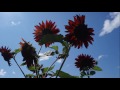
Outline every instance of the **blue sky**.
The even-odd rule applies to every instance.
[[[118,12],[0,12],[0,47],[3,46],[7,46],[12,49],[12,51],[20,47],[19,43],[23,37],[26,41],[30,41],[36,49],[36,51],[38,51],[40,47],[38,45],[34,40],[33,34],[35,27],[33,26],[37,25],[43,21],[50,20],[54,22],[56,22],[57,28],[59,28],[61,34],[65,35],[65,29],[64,25],[68,25],[68,19],[73,20],[73,16],[77,15],[75,14],[81,15],[85,15],[86,17],[85,22],[88,26],[89,27],[94,29],[94,33],[95,33],[93,45],[89,45],[88,50],[84,47],[83,47],[79,49],[71,48],[70,55],[67,59],[64,66],[61,70],[67,72],[72,75],[79,75],[79,69],[75,67],[74,62],[75,64],[75,58],[80,54],[88,54],[95,58],[97,61],[98,59],[98,65],[104,70],[100,72],[98,72],[91,78],[120,78],[120,60],[119,53],[120,55],[120,50],[119,46],[120,46],[119,42],[120,26],[120,13]],[[4,61],[2,56],[0,54],[0,78],[23,78],[23,76],[19,69],[13,60],[11,60],[12,66],[8,66],[7,62]],[[44,64],[44,66],[50,66],[50,64],[54,61],[55,57],[43,57],[39,62],[40,64]],[[20,52],[16,57],[17,60],[19,64],[21,64],[23,59]],[[41,51],[41,55],[47,51],[52,49],[43,47]],[[59,69],[60,63],[61,65],[61,60],[59,60],[55,65],[55,70]],[[27,74],[32,73],[24,66],[22,66],[23,71]],[[62,48],[60,44],[56,43],[53,45],[58,45],[60,50]]]

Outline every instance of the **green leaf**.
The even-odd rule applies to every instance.
[[[63,50],[63,54],[66,54],[68,52],[68,48],[64,47]]]
[[[62,44],[64,46],[63,51],[63,53],[67,53],[68,51],[69,44],[65,41],[63,41]]]
[[[93,75],[97,72],[94,71],[90,71],[90,75]]]
[[[14,53],[16,54],[20,52],[21,51],[20,48],[19,49],[15,49]]]
[[[34,75],[32,74],[26,74],[26,76],[27,78],[32,77],[34,77]]]
[[[26,62],[24,62],[19,66],[22,66],[26,65]]]
[[[53,47],[49,47],[55,50],[56,51],[58,51],[58,46],[51,46]]]
[[[68,42],[64,41],[63,40],[62,45],[68,48],[69,46]]]
[[[32,71],[35,71],[35,69],[36,71],[35,66],[30,66],[28,69]]]
[[[47,73],[45,72],[50,71],[54,69],[54,66],[50,67],[51,68],[48,67],[40,69],[42,70],[42,73]],[[49,69],[49,70],[48,71],[48,69]]]
[[[45,34],[39,43],[41,44],[45,44],[51,42],[62,42],[63,40],[63,35],[57,35],[51,34],[47,34],[46,36]]]
[[[94,66],[92,69],[96,71],[102,71],[102,69],[98,66]]]
[[[61,71],[60,71],[58,76],[61,78],[79,78],[79,76],[73,76],[65,72]],[[57,75],[57,74],[59,70],[57,70],[55,75]]]
[[[63,41],[62,44],[64,46],[62,51],[64,55],[68,57],[68,52],[69,44],[65,41]]]

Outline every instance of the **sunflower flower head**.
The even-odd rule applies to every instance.
[[[26,62],[28,69],[30,66],[34,66],[35,63],[37,66],[37,62],[38,58],[37,60],[38,57],[36,53],[35,48],[28,42],[27,42],[23,39],[22,38],[23,42],[20,42],[21,48],[21,53],[23,57],[23,61],[25,61],[25,64]]]
[[[91,45],[93,40],[94,42],[94,40],[91,35],[94,35],[93,31],[94,32],[93,28],[88,28],[86,24],[85,23],[85,16],[84,15],[80,16],[81,15],[77,15],[75,16],[74,17],[74,21],[70,20],[68,22],[69,25],[65,25],[65,29],[68,31],[66,31],[67,33],[65,37],[65,40],[69,42],[70,44],[76,48],[77,46],[78,49],[83,46],[83,43],[85,47],[88,48],[90,42]]]
[[[40,25],[36,25],[35,28],[33,35],[34,33],[34,37],[35,41],[39,43],[44,35],[51,34],[55,34],[59,33],[59,29],[57,28],[56,27],[55,22],[50,21],[52,20],[48,21],[46,19],[46,23],[45,23],[42,21],[43,22],[38,24]],[[48,46],[54,42],[47,42],[49,43],[45,43],[45,47],[50,47]]]
[[[10,51],[12,50],[6,47],[7,46],[3,47],[3,45],[0,49],[1,54],[3,57],[5,61],[7,61],[9,66],[11,66],[10,59],[11,61],[11,57],[12,59],[14,54]]]
[[[79,57],[74,60],[76,60],[75,65],[76,67],[80,69],[80,71],[83,70],[88,70],[94,67],[97,63],[94,59],[94,58],[90,56],[85,54],[82,54],[78,56]]]

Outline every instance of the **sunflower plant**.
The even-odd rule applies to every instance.
[[[24,76],[26,78],[80,78],[87,77],[89,78],[97,72],[95,71],[102,71],[102,69],[98,66],[98,62],[90,55],[84,54],[81,53],[76,59],[75,57],[75,64],[76,68],[78,68],[80,72],[79,71],[80,75],[78,76],[74,76],[62,71],[62,67],[63,67],[65,62],[69,56],[71,54],[69,54],[71,47],[73,47],[77,49],[79,49],[84,46],[85,46],[86,50],[88,48],[90,44],[92,44],[94,40],[93,35],[95,35],[94,33],[94,29],[92,28],[88,28],[88,27],[85,23],[85,17],[84,15],[80,16],[81,15],[78,15],[74,16],[74,21],[70,20],[68,21],[68,25],[65,25],[66,33],[66,35],[59,34],[60,31],[55,24],[56,23],[51,21],[46,20],[46,22],[39,23],[39,25],[36,25],[33,33],[34,37],[34,39],[40,48],[41,49],[37,52],[35,47],[29,42],[28,42],[22,38],[22,41],[19,43],[20,45],[21,46],[13,51],[5,46],[0,47],[1,56],[3,56],[3,59],[7,62],[9,66],[11,65],[10,60],[13,59],[17,65]],[[42,57],[39,54],[41,50],[44,45],[45,45],[45,48],[52,48],[53,50],[53,51],[45,53],[45,55],[50,56],[52,56],[57,55],[57,56],[54,62],[49,66],[48,67],[44,67],[44,65],[40,64],[38,60]],[[63,59],[63,61],[61,64],[59,69],[55,71],[53,71],[55,64],[59,59]],[[19,53],[21,53],[22,57],[23,57],[22,64],[18,64],[16,59],[16,55]],[[26,66],[28,70],[32,72],[32,74],[25,74],[25,73],[21,68],[21,66]],[[59,46],[55,46],[52,44],[56,43],[56,42],[61,44],[62,46],[62,53],[59,52],[58,47]]]

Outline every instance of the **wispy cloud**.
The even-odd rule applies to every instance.
[[[13,70],[12,74],[16,74],[15,70],[14,72]]]
[[[102,59],[104,55],[99,55],[98,58],[98,60]]]
[[[63,59],[59,59],[58,58],[57,63],[62,63]]]
[[[113,13],[109,13],[110,19],[106,19],[104,22],[103,28],[102,29],[99,35],[99,36],[103,36],[109,33],[110,33],[117,28],[119,28],[120,26],[120,12],[111,12]]]
[[[51,56],[44,55],[47,53],[39,53],[40,58],[39,61],[42,61],[49,60],[50,57],[53,57]]]
[[[21,22],[20,21],[16,22],[15,21],[11,21],[11,25],[15,26],[21,24]]]
[[[5,69],[0,69],[0,76],[4,76],[6,73],[7,72],[3,70]]]
[[[108,56],[106,55],[99,55],[97,59],[97,60],[101,60],[102,58]]]

